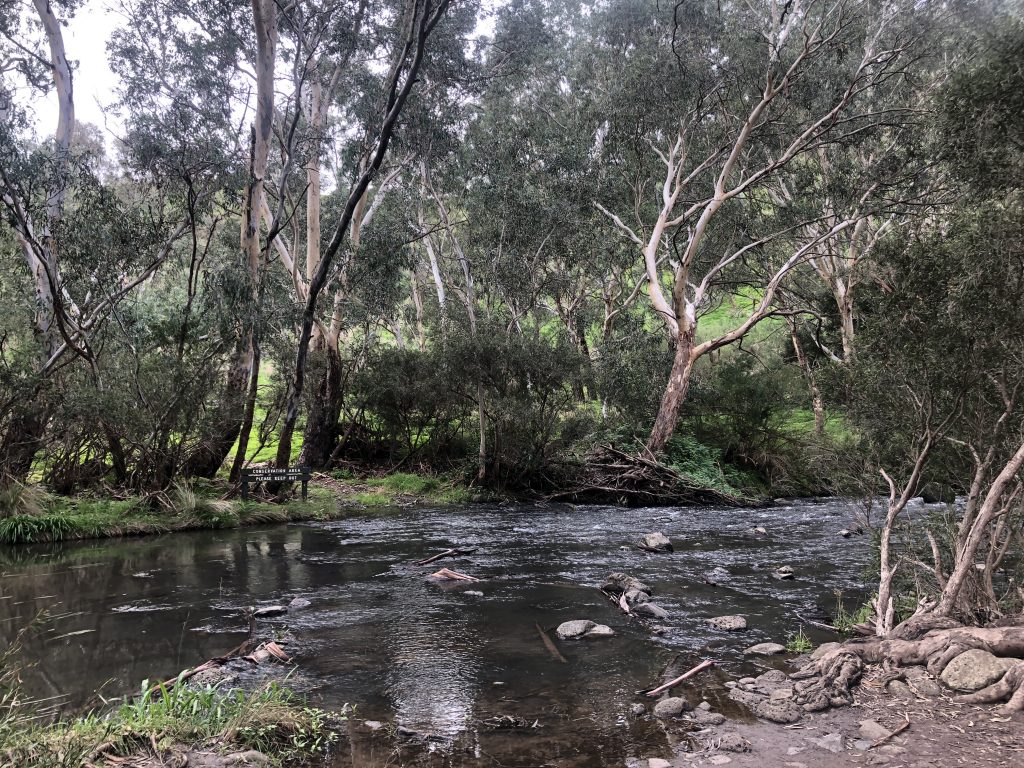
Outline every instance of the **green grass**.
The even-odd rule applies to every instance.
[[[841,592],[836,591],[837,606],[835,615],[833,621],[833,625],[840,631],[847,634],[851,632],[853,627],[859,624],[866,622],[872,615],[872,600],[868,600],[853,612],[848,611],[844,605]]]
[[[220,689],[216,686],[195,687],[179,683],[169,689],[161,684],[151,696],[148,681],[143,683],[141,696],[116,708],[41,725],[30,710],[21,703],[11,674],[0,682],[0,713],[0,744],[4,744],[0,765],[24,768],[66,768],[83,765],[99,750],[117,757],[151,754],[151,744],[173,753],[192,747],[228,752],[256,749],[280,766],[306,765],[309,759],[325,753],[339,738],[334,722],[345,719],[345,714],[333,715],[309,706],[286,689],[274,683],[253,692]]]
[[[809,653],[814,649],[814,645],[804,633],[802,626],[795,635],[791,636],[786,645],[786,651],[793,653]]]
[[[197,485],[191,487],[179,485],[169,490],[170,509],[152,506],[139,498],[120,500],[111,499],[54,497],[39,514],[18,514],[0,518],[0,544],[17,545],[45,542],[165,533],[175,531],[218,528],[234,528],[238,526],[292,521],[329,520],[352,514],[352,509],[342,509],[335,494],[330,489],[310,487],[308,500],[292,499],[283,503],[225,500],[214,494],[214,488]]]

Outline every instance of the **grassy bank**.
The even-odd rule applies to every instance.
[[[156,534],[192,530],[234,528],[242,526],[296,521],[328,521],[391,507],[459,503],[471,500],[469,490],[441,478],[400,473],[379,477],[360,478],[342,473],[315,476],[310,485],[308,499],[293,498],[281,501],[223,499],[228,489],[222,482],[198,483],[192,486],[178,485],[158,497],[117,499],[94,497],[66,497],[50,494],[38,486],[20,486],[6,491],[6,498],[0,500],[0,544],[15,545],[71,540]]]
[[[193,764],[193,756],[204,755],[204,765],[261,764],[283,766],[309,765],[309,760],[327,752],[338,739],[338,729],[345,717],[310,707],[280,685],[273,684],[253,692],[178,685],[169,690],[161,686],[154,695],[146,695],[147,684],[143,683],[143,694],[135,700],[113,708],[51,723],[39,723],[30,708],[20,704],[16,686],[3,687],[0,679],[0,768],[68,768],[72,766],[159,765]],[[238,760],[245,752],[250,760]]]

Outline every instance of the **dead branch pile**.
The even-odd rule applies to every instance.
[[[607,502],[637,506],[661,506],[695,504],[722,504],[732,506],[754,506],[761,502],[756,499],[746,498],[703,485],[649,456],[627,453],[609,445],[598,445],[590,452],[571,483],[572,487],[547,496],[548,500],[588,502]]]

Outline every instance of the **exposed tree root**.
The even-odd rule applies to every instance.
[[[1024,626],[984,627],[963,627],[948,619],[920,617],[896,628],[890,638],[873,638],[852,640],[823,656],[790,677],[798,681],[795,686],[796,701],[809,711],[853,703],[852,689],[860,678],[864,664],[882,664],[900,666],[925,665],[932,675],[938,676],[955,657],[968,650],[981,649],[1000,657],[1024,659]],[[1006,702],[1006,710],[1024,711],[1024,660],[1007,672],[1000,681],[976,693],[957,697],[957,701],[972,704]]]

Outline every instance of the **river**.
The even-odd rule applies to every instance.
[[[322,524],[296,524],[0,550],[0,638],[8,644],[22,631],[25,691],[55,710],[72,711],[135,692],[143,679],[171,678],[181,670],[228,651],[247,637],[246,608],[308,598],[312,605],[279,618],[260,621],[286,642],[298,665],[287,684],[328,710],[352,704],[351,738],[333,764],[363,768],[406,763],[445,766],[621,766],[627,757],[650,756],[669,749],[664,732],[650,721],[628,717],[636,692],[657,682],[670,661],[684,669],[701,658],[714,657],[719,677],[735,677],[774,661],[744,659],[742,649],[760,641],[784,642],[801,624],[796,614],[829,617],[841,592],[850,608],[863,601],[870,548],[866,535],[843,540],[836,532],[850,524],[857,507],[851,501],[788,501],[757,509],[693,508],[628,509],[594,506],[483,505],[407,510]],[[671,613],[659,635],[619,611],[595,587],[613,570],[635,575],[653,587],[656,601]],[[559,643],[564,665],[549,655],[537,632],[576,618],[592,619],[615,629],[615,638]],[[675,553],[648,554],[632,546],[641,533],[664,531],[675,544]],[[746,632],[722,633],[706,626],[707,617],[742,613],[750,624]],[[444,565],[483,579],[477,583],[437,584],[424,577]],[[451,547],[476,548],[475,554],[422,567],[413,562]],[[794,569],[793,581],[774,580],[770,571],[785,564]],[[705,582],[704,575],[717,567],[729,571],[716,587]],[[515,729],[488,726],[505,715],[518,719]],[[367,719],[387,724],[375,734],[362,725]],[[726,706],[717,690],[706,690],[716,708]],[[808,631],[814,639],[835,639]]]

